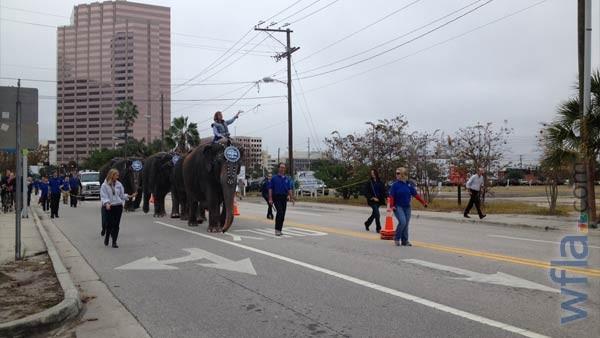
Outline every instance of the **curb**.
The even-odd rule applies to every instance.
[[[52,241],[41,223],[36,210],[31,208],[35,224],[45,244],[58,280],[64,292],[64,299],[58,304],[41,312],[16,320],[0,324],[0,337],[20,337],[35,333],[42,328],[47,328],[60,323],[64,321],[78,316],[82,309],[79,291],[75,286],[68,271],[65,267]]]

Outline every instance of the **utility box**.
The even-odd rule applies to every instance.
[[[17,87],[12,87],[0,86],[0,151],[14,152],[16,148],[16,119]],[[20,87],[21,115],[21,147],[33,150],[38,147],[38,88],[26,88]]]

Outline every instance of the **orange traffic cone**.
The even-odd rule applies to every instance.
[[[238,207],[237,198],[234,197],[234,198],[233,215],[236,216],[240,216],[240,212]]]
[[[154,198],[153,194],[151,194],[149,202],[150,204],[154,204]]]
[[[388,196],[387,201],[387,208],[385,224],[384,228],[380,231],[380,238],[383,240],[390,240],[394,239],[395,234],[393,218],[393,214],[391,204],[391,200]]]

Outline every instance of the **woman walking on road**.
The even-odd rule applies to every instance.
[[[390,188],[389,196],[391,197],[391,205],[398,222],[395,237],[395,246],[412,246],[408,239],[408,227],[411,215],[411,200],[413,196],[422,204],[427,208],[427,202],[423,200],[416,190],[413,184],[408,181],[408,173],[406,168],[401,167],[395,170],[396,180]]]
[[[112,238],[112,248],[118,248],[117,240],[122,212],[124,203],[128,200],[135,197],[137,193],[133,193],[132,195],[125,194],[123,185],[118,181],[119,177],[119,172],[115,169],[110,169],[104,182],[101,187],[100,193],[102,205],[105,210],[107,230],[106,231],[104,241],[105,246],[108,246],[109,238]]]
[[[385,204],[385,188],[379,177],[378,171],[375,169],[370,170],[370,179],[366,184],[364,190],[365,196],[367,200],[368,205],[372,208],[372,212],[368,219],[364,223],[366,231],[369,231],[369,228],[373,221],[374,220],[376,224],[376,232],[379,233],[381,229],[379,207]]]

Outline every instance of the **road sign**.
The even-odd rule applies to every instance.
[[[17,87],[10,87],[0,86],[0,150],[13,152],[16,147],[16,115]],[[21,115],[21,148],[36,149],[38,145],[38,90],[34,88],[24,88],[20,87]]]
[[[172,264],[177,264],[205,259],[210,261],[213,263],[196,263],[200,266],[225,270],[232,271],[254,275],[257,275],[250,259],[246,258],[238,261],[231,260],[198,248],[187,248],[182,250],[188,252],[188,255],[177,258],[159,261],[156,257],[145,257],[124,265],[114,268],[117,270],[177,270],[180,269]]]

